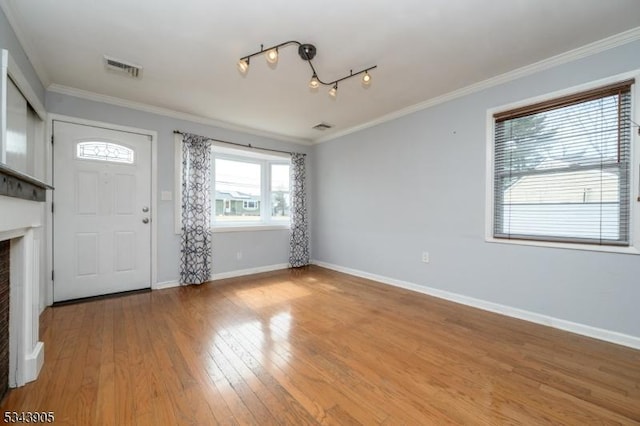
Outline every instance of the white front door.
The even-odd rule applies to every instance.
[[[54,302],[146,288],[151,286],[151,156],[151,137],[146,135],[71,123],[55,120],[53,124],[54,188]]]

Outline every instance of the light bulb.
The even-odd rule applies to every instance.
[[[364,76],[363,74],[362,83],[365,85],[369,85],[371,82],[371,77],[366,70]]]
[[[273,48],[273,49],[268,50],[266,54],[266,59],[268,63],[273,64],[277,63],[278,59],[278,52],[277,48]]]
[[[309,83],[309,87],[312,89],[316,89],[319,87],[320,83],[318,80],[316,75],[314,74],[311,79]]]
[[[328,92],[330,97],[335,98],[336,98],[337,94],[337,84],[335,84]]]
[[[245,74],[248,72],[249,66],[249,62],[248,58],[243,59],[239,60],[237,66],[240,73]]]

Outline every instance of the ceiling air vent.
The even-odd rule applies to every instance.
[[[121,73],[125,73],[134,78],[141,78],[142,67],[134,64],[125,62],[104,55],[105,65],[107,69],[116,71]]]
[[[330,124],[324,123],[320,123],[312,127],[314,128],[314,129],[322,131],[329,129],[332,127]]]

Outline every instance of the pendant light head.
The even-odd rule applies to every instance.
[[[371,77],[366,70],[362,78],[362,83],[366,86],[370,85],[371,83]]]
[[[266,59],[269,64],[276,64],[278,60],[278,50],[277,48],[273,48],[269,50],[268,50],[266,54]]]
[[[249,66],[249,58],[243,58],[238,61],[237,66],[240,73],[244,75],[245,74],[248,72]]]
[[[314,73],[309,83],[309,88],[313,89],[317,89],[319,87],[320,83],[318,79],[316,74]]]
[[[337,97],[337,90],[338,86],[336,82],[328,92],[330,97],[334,99]]]

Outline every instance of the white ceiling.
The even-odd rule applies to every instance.
[[[366,1],[252,0],[247,1],[171,0],[0,0],[45,86],[73,88],[172,110],[302,141],[312,141],[362,125],[433,98],[639,26],[640,0],[372,0]],[[262,58],[254,58],[245,78],[236,69],[238,58],[288,39],[315,44],[318,52],[314,62],[320,78],[329,82],[357,70],[374,65],[372,86],[364,89],[357,77],[340,84],[337,100],[329,99],[326,86],[313,94],[307,86],[311,70],[299,57],[295,46],[282,48],[276,69],[270,69]],[[103,54],[144,66],[142,78],[137,80],[105,70]],[[335,126],[323,133],[311,128],[322,121]]]

